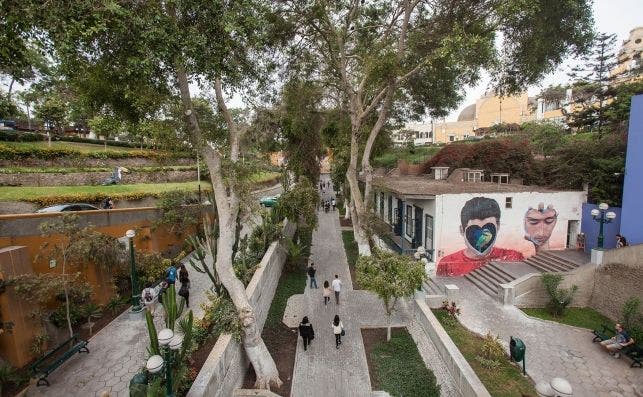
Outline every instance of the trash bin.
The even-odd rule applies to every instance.
[[[516,362],[523,361],[523,374],[527,375],[526,374],[525,363],[525,352],[526,348],[525,345],[521,339],[515,338],[512,336],[510,339],[510,355],[512,359]]]
[[[143,372],[134,375],[130,381],[129,386],[130,397],[147,397],[148,384],[147,386],[148,378],[147,373]]]

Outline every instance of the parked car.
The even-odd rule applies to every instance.
[[[277,203],[280,196],[281,195],[276,195],[274,196],[270,196],[262,197],[260,200],[260,204],[265,207],[272,207],[276,206]]]
[[[84,203],[70,203],[68,204],[61,204],[47,207],[37,210],[36,213],[48,213],[61,212],[80,211],[95,210],[99,210],[99,208],[93,205]]]

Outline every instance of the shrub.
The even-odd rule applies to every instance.
[[[499,335],[494,336],[490,331],[483,337],[483,342],[480,349],[480,356],[486,359],[496,361],[500,359],[505,356],[505,352],[504,348],[501,343]]]
[[[625,328],[630,334],[635,341],[640,342],[643,338],[643,317],[640,311],[640,299],[636,297],[630,297],[624,305],[622,309],[623,321],[622,321]]]
[[[29,133],[23,133],[12,131],[0,130],[0,141],[23,142],[29,142],[42,141],[46,138],[41,134]]]
[[[447,300],[443,301],[441,309],[447,312],[449,317],[445,318],[445,323],[449,325],[450,326],[455,326],[457,323],[457,318],[460,314],[460,308],[458,308],[455,302],[451,302],[451,304],[450,305]]]
[[[563,315],[567,307],[572,301],[574,294],[578,291],[578,286],[574,285],[570,288],[559,288],[560,283],[563,281],[563,276],[559,274],[543,274],[541,280],[544,287],[550,299],[546,307],[551,314],[558,317]]]

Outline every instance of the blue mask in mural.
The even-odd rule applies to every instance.
[[[492,248],[496,238],[497,232],[496,226],[491,223],[487,223],[481,227],[477,225],[470,225],[465,231],[467,245],[476,251],[481,256],[486,255]]]

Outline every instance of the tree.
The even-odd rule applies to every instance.
[[[629,83],[621,84],[609,87],[608,94],[612,99],[605,108],[604,114],[611,127],[615,129],[615,132],[627,132],[630,115],[631,105],[631,96],[643,94],[643,82],[641,81]]]
[[[373,292],[379,296],[383,301],[387,317],[387,342],[391,337],[391,316],[399,299],[409,297],[418,289],[426,278],[426,274],[423,263],[412,258],[383,250],[375,249],[373,256],[361,256],[357,262],[357,282],[365,289]]]
[[[552,154],[556,149],[562,145],[565,132],[560,124],[549,122],[529,122],[521,124],[521,130],[544,157]]]
[[[599,137],[602,133],[602,127],[605,121],[604,113],[608,94],[608,87],[611,80],[610,71],[616,66],[614,50],[614,45],[616,41],[616,34],[601,33],[596,35],[588,52],[581,57],[581,64],[573,68],[569,75],[575,82],[573,90],[573,103],[575,109],[568,113],[568,125],[578,128],[592,128],[596,126]]]
[[[88,123],[91,130],[93,132],[98,136],[103,136],[105,140],[104,148],[107,150],[107,140],[111,137],[118,135],[119,131],[122,127],[121,128],[121,123],[118,119],[111,115],[97,115],[90,119]]]
[[[437,1],[407,0],[393,3],[356,0],[336,2],[302,1],[284,1],[283,10],[298,28],[297,58],[315,64],[314,74],[320,76],[326,87],[336,92],[342,107],[350,116],[350,160],[346,175],[351,192],[354,233],[361,255],[370,255],[369,235],[366,231],[366,219],[371,201],[373,172],[370,161],[375,140],[390,119],[391,110],[404,111],[417,117],[427,113],[434,117],[443,116],[461,100],[463,86],[477,82],[481,68],[492,69],[495,82],[501,92],[508,93],[540,80],[542,75],[553,70],[567,54],[585,49],[591,33],[591,8],[586,0],[575,0],[552,5],[551,1],[540,0],[527,5],[520,1],[441,0]],[[496,51],[494,44],[496,33],[503,33],[504,39],[501,51]],[[359,191],[358,171],[364,183],[364,192]],[[377,120],[371,125],[364,123],[372,114]],[[367,137],[363,146],[359,144],[362,136]]]
[[[247,207],[243,176],[246,170],[241,159],[241,143],[248,127],[226,105],[224,86],[231,90],[250,90],[261,85],[271,70],[267,64],[271,54],[265,49],[281,39],[267,28],[279,28],[279,20],[271,15],[264,2],[253,0],[242,0],[233,2],[143,2],[133,1],[97,3],[91,1],[53,2],[41,16],[33,19],[34,30],[45,32],[51,48],[65,76],[73,81],[81,82],[87,71],[92,71],[92,87],[107,88],[108,95],[98,95],[102,90],[78,87],[89,98],[109,104],[116,115],[139,114],[138,100],[143,100],[146,93],[179,94],[186,134],[209,169],[217,209],[219,230],[215,264],[216,273],[232,299],[243,327],[243,347],[257,375],[256,387],[263,388],[281,384],[277,368],[260,335],[254,312],[242,282],[236,277],[233,266],[241,219]],[[221,135],[213,137],[204,129],[191,90],[191,82],[196,82],[205,90],[211,91],[224,127]],[[36,7],[32,2],[25,2],[21,7]],[[114,89],[127,86],[127,90]]]
[[[67,111],[67,104],[63,101],[61,97],[53,93],[52,95],[48,96],[43,100],[35,105],[34,109],[36,117],[40,119],[52,130],[62,133],[67,123],[68,112]]]

